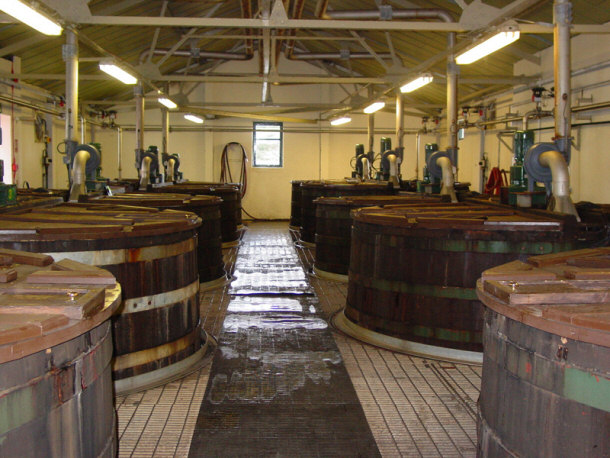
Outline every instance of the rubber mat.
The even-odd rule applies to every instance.
[[[252,225],[246,237],[236,262],[236,282],[229,290],[232,295],[212,366],[208,384],[195,429],[190,451],[190,457],[215,456],[380,456],[373,437],[338,349],[326,322],[321,315],[318,302],[301,267],[285,227],[285,236],[263,226]]]

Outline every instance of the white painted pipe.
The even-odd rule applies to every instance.
[[[441,186],[440,195],[449,195],[451,199],[451,202],[455,203],[458,202],[457,197],[455,192],[454,183],[453,166],[450,159],[447,157],[444,156],[437,158],[436,163],[441,169],[442,173],[442,179]]]
[[[122,177],[122,138],[123,130],[121,127],[117,127],[117,151],[118,173],[118,178],[121,179]]]
[[[150,156],[146,156],[141,159],[140,174],[140,189],[145,189],[150,182],[150,171],[152,160]]]
[[[395,188],[399,187],[398,177],[398,173],[397,156],[393,154],[389,154],[387,157],[390,167],[390,175],[389,180]]]
[[[65,109],[66,113],[65,140],[77,142],[77,134],[76,130],[78,125],[78,76],[79,72],[78,51],[78,40],[75,33],[71,30],[66,30],[66,43],[63,47],[63,57],[66,67],[66,102]]]
[[[371,178],[371,173],[370,164],[367,157],[365,157],[367,156],[363,157],[361,161],[362,165],[362,179],[365,180],[370,180]]]
[[[80,195],[86,195],[86,165],[90,158],[90,152],[83,150],[79,150],[76,154],[73,160],[71,178],[72,182],[69,199],[70,202],[78,202]]]
[[[167,170],[166,172],[168,181],[174,181],[175,165],[176,162],[174,158],[170,158],[167,162]]]
[[[548,210],[561,213],[574,215],[580,222],[580,218],[572,201],[570,195],[570,183],[568,166],[563,155],[558,151],[553,150],[541,153],[538,160],[541,165],[550,169],[552,176],[552,192],[553,198],[549,206]]]

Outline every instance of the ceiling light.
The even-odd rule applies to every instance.
[[[518,29],[514,26],[509,26],[499,33],[498,33],[479,44],[473,47],[456,57],[456,63],[461,65],[470,64],[498,50],[519,39],[520,33]]]
[[[164,97],[159,97],[158,100],[159,104],[160,103],[169,109],[175,109],[177,108],[177,104],[172,101],[171,99]]]
[[[184,118],[192,122],[200,124],[203,124],[204,120],[203,119],[191,114],[187,114],[183,116],[185,117]]]
[[[100,70],[101,70],[117,79],[125,84],[129,84],[129,85],[137,83],[137,78],[127,72],[112,62],[102,61],[99,65]]]
[[[381,101],[376,101],[371,104],[365,108],[363,109],[364,113],[370,114],[375,112],[381,109],[385,106],[385,102]]]
[[[331,125],[336,126],[345,124],[351,122],[351,117],[347,116],[343,116],[331,120],[330,123]]]
[[[30,7],[17,0],[3,0],[0,4],[0,9],[9,15],[38,31],[46,35],[60,35],[62,32],[62,28],[59,24],[44,16]]]
[[[400,89],[401,93],[408,93],[416,90],[428,84],[433,81],[433,76],[428,73],[421,75],[413,80],[403,85]]]

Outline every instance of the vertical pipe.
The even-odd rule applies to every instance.
[[[367,136],[368,134],[368,148],[367,152],[374,152],[374,113],[368,114]],[[371,99],[374,95],[374,90],[372,86],[369,86],[368,91],[368,95]],[[372,160],[374,158],[369,158]]]
[[[447,126],[448,146],[447,151],[451,157],[451,161],[456,169],[456,180],[457,178],[458,163],[457,152],[457,135],[458,131],[457,127],[458,97],[458,69],[455,60],[455,56],[452,51],[447,57]],[[447,46],[451,49],[456,45],[456,33],[452,32],[448,34],[448,42]]]
[[[75,33],[72,30],[66,29],[66,43],[62,48],[62,52],[66,67],[66,111],[65,138],[68,149],[73,142],[74,148],[77,142],[76,131],[78,124],[78,74],[79,70],[78,57],[78,41]]]
[[[563,153],[569,153],[571,130],[571,88],[570,73],[571,69],[570,60],[571,56],[570,47],[570,27],[572,16],[572,6],[569,0],[556,0],[554,6],[554,56],[555,102],[554,106],[555,112],[555,139]]]
[[[421,133],[419,130],[416,134],[416,150],[415,171],[415,176],[416,180],[419,180],[419,159],[421,140]]]
[[[162,108],[161,112],[162,118],[162,143],[161,154],[169,154],[169,149],[168,145],[169,139],[169,110],[166,108]]]
[[[122,177],[122,136],[123,132],[121,127],[117,127],[117,150],[118,172],[118,178],[121,179]]]
[[[368,151],[366,152],[370,152],[374,151],[374,113],[372,113],[368,115],[367,135],[368,137]]]
[[[81,138],[79,143],[84,144],[86,143],[86,125],[87,123],[83,115],[81,113],[80,118],[80,134]]]
[[[403,97],[401,92],[397,89],[396,98],[396,133],[397,147],[400,152],[404,147],[404,126],[403,103]]]
[[[144,113],[145,103],[143,95],[143,87],[141,82],[140,82],[134,87],[134,91],[136,110],[136,122],[135,133],[136,137],[135,154],[136,161],[135,162],[135,166],[138,171],[140,170],[141,162],[141,156],[143,151],[144,139],[144,132],[143,128],[144,124]]]

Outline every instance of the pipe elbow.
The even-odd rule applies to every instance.
[[[140,189],[146,188],[146,187],[150,182],[150,172],[152,160],[149,156],[145,156],[141,161],[140,172]]]
[[[451,161],[447,156],[442,156],[437,158],[436,163],[441,170],[442,174],[442,184],[440,192],[441,195],[449,195],[452,203],[458,202],[454,187],[455,182],[453,172],[453,166]]]

